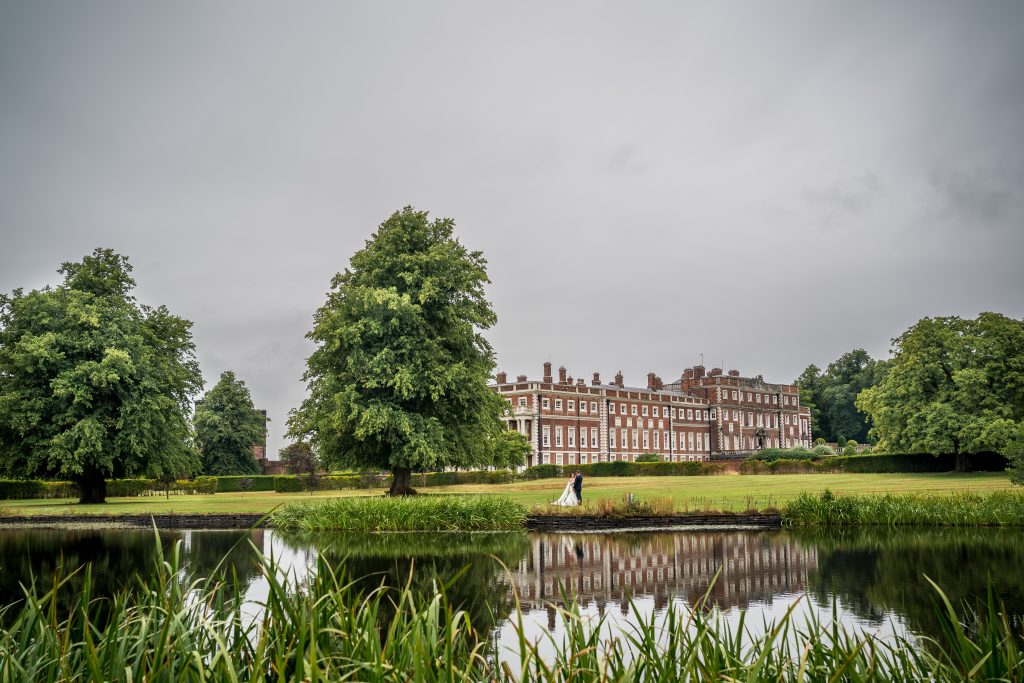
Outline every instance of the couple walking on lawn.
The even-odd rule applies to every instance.
[[[581,504],[582,500],[582,487],[583,477],[581,473],[577,470],[569,480],[566,485],[561,497],[553,503],[554,505],[565,506],[576,506]]]

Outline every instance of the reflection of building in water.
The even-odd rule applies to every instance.
[[[584,606],[594,600],[602,613],[608,603],[617,603],[624,614],[628,611],[628,597],[653,596],[656,610],[665,607],[673,595],[694,604],[707,592],[716,573],[721,572],[710,594],[711,602],[721,608],[746,608],[751,601],[770,601],[775,594],[806,590],[808,571],[818,568],[815,548],[801,546],[779,534],[743,531],[658,534],[638,536],[537,534],[532,536],[531,552],[511,572],[524,609],[542,608],[548,603],[562,603],[562,589]]]

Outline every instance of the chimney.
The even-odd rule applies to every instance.
[[[664,389],[664,384],[663,380],[659,377],[656,377],[656,389],[660,391]]]
[[[739,377],[740,375],[739,371],[734,369],[732,369],[728,371],[728,375],[732,377]]]
[[[576,382],[577,385],[580,386],[585,386],[585,380],[581,378],[579,378]]]
[[[693,379],[702,379],[705,375],[705,369],[703,365],[699,365],[692,368],[693,372]]]
[[[592,385],[599,385],[601,384],[599,372],[594,372],[593,374]]]
[[[622,389],[623,385],[623,376],[620,369],[615,376],[615,381],[612,383]]]
[[[684,380],[692,380],[694,377],[694,370],[692,367],[684,370],[683,377]]]
[[[568,376],[566,383],[571,385],[574,384],[574,380],[572,376]]]
[[[722,369],[720,368],[712,368],[710,371],[709,376],[718,376],[722,374]]]
[[[496,380],[498,384],[507,384],[507,374],[503,371],[497,373]]]
[[[567,369],[562,365],[559,369],[559,384],[566,384]]]
[[[520,383],[528,381],[527,380],[527,375],[518,375],[516,379],[516,381]]]
[[[647,388],[654,391],[657,387],[657,378],[654,372],[649,372],[647,376]]]
[[[543,365],[543,377],[542,381],[545,383],[552,383],[552,364],[549,362],[545,362]]]

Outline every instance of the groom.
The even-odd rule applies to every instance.
[[[582,503],[582,487],[583,477],[580,471],[577,470],[575,474],[573,485],[573,489],[579,505]]]

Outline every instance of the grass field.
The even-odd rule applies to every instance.
[[[585,504],[604,498],[620,498],[630,491],[640,497],[671,497],[679,510],[740,510],[781,506],[802,492],[819,492],[827,488],[836,493],[945,493],[959,491],[983,492],[1011,488],[1006,475],[1001,473],[936,473],[932,474],[827,474],[716,476],[688,477],[593,477],[585,479],[583,494]],[[113,498],[105,505],[78,505],[71,499],[44,499],[0,501],[0,515],[51,515],[197,513],[264,513],[285,502],[311,500],[308,493],[249,492],[196,496]],[[474,493],[501,494],[528,506],[543,505],[557,498],[565,484],[560,478],[502,485],[464,485],[421,489],[425,493]],[[313,497],[380,495],[383,490],[345,490],[315,493]]]

